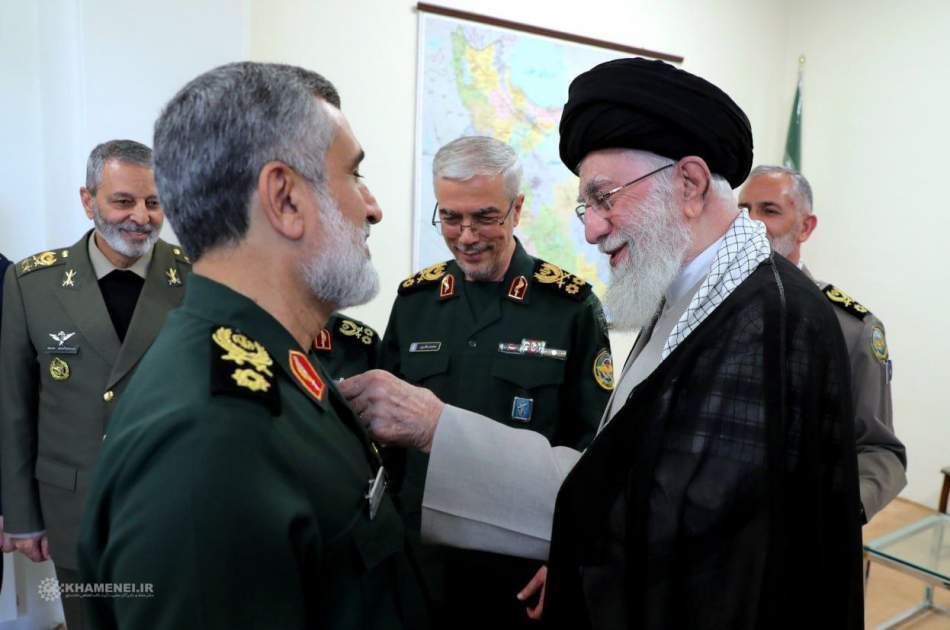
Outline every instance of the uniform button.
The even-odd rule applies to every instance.
[[[468,342],[468,346],[472,348],[476,348],[477,346],[477,342],[474,340],[469,340]]]
[[[103,395],[103,400],[106,402],[110,402],[114,399],[115,395],[113,391],[111,390],[107,390]]]

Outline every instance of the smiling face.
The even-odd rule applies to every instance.
[[[683,213],[675,204],[670,176],[666,174],[626,187],[611,197],[609,211],[598,211],[589,207],[584,215],[585,238],[610,257],[611,279],[604,300],[618,329],[636,329],[648,324],[659,306],[664,294],[682,266],[690,241],[690,232]],[[593,151],[581,162],[579,200],[583,203],[593,200],[599,194],[622,185],[654,170],[658,166],[622,150]]]
[[[104,165],[101,180],[94,194],[85,187],[80,189],[80,195],[87,217],[94,221],[96,228],[96,244],[106,257],[118,267],[128,267],[137,259],[149,251],[158,238],[164,217],[157,195],[152,169],[143,166],[110,159]]]
[[[493,176],[478,175],[463,181],[440,178],[436,180],[437,215],[445,242],[469,281],[499,281],[503,279],[515,249],[514,229],[518,224],[524,197],[521,193],[512,200],[506,191],[505,178],[501,174]]]

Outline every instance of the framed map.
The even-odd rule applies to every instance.
[[[603,293],[609,273],[607,258],[584,240],[583,226],[576,218],[577,178],[560,161],[558,151],[558,124],[570,81],[579,74],[604,61],[631,54],[462,19],[419,11],[419,28],[413,248],[413,270],[452,258],[439,232],[430,222],[435,200],[431,176],[433,156],[441,146],[460,136],[487,135],[508,143],[519,154],[524,172],[522,188],[526,198],[519,225],[515,231],[528,252],[589,280],[598,296]]]

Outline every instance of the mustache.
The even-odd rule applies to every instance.
[[[113,224],[115,228],[125,231],[146,234],[151,234],[155,228],[151,225],[148,224],[144,225],[140,225],[130,221]]]

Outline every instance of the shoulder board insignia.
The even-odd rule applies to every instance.
[[[376,337],[375,331],[368,326],[346,319],[341,319],[337,330],[341,334],[365,345],[372,345]]]
[[[583,301],[592,291],[591,285],[583,279],[564,270],[554,264],[539,260],[535,264],[533,276],[534,281],[549,288],[554,289],[563,295],[576,301]]]
[[[68,250],[64,250],[60,252],[54,251],[47,251],[30,256],[18,262],[16,266],[16,272],[19,277],[37,270],[58,265],[63,264],[68,256]]]
[[[188,256],[184,254],[183,250],[177,246],[172,246],[172,252],[175,257],[180,261],[190,265],[192,261]]]
[[[211,337],[212,346],[211,393],[242,397],[262,403],[275,415],[280,414],[280,400],[275,376],[271,368],[275,363],[263,345],[240,332],[225,326],[220,326],[213,330]]]
[[[840,289],[832,285],[827,285],[823,291],[824,296],[835,305],[861,320],[871,313],[866,307],[859,303]]]
[[[404,280],[400,285],[398,291],[400,295],[411,292],[425,286],[433,284],[439,281],[445,274],[449,262],[442,262],[430,266],[418,272]]]

